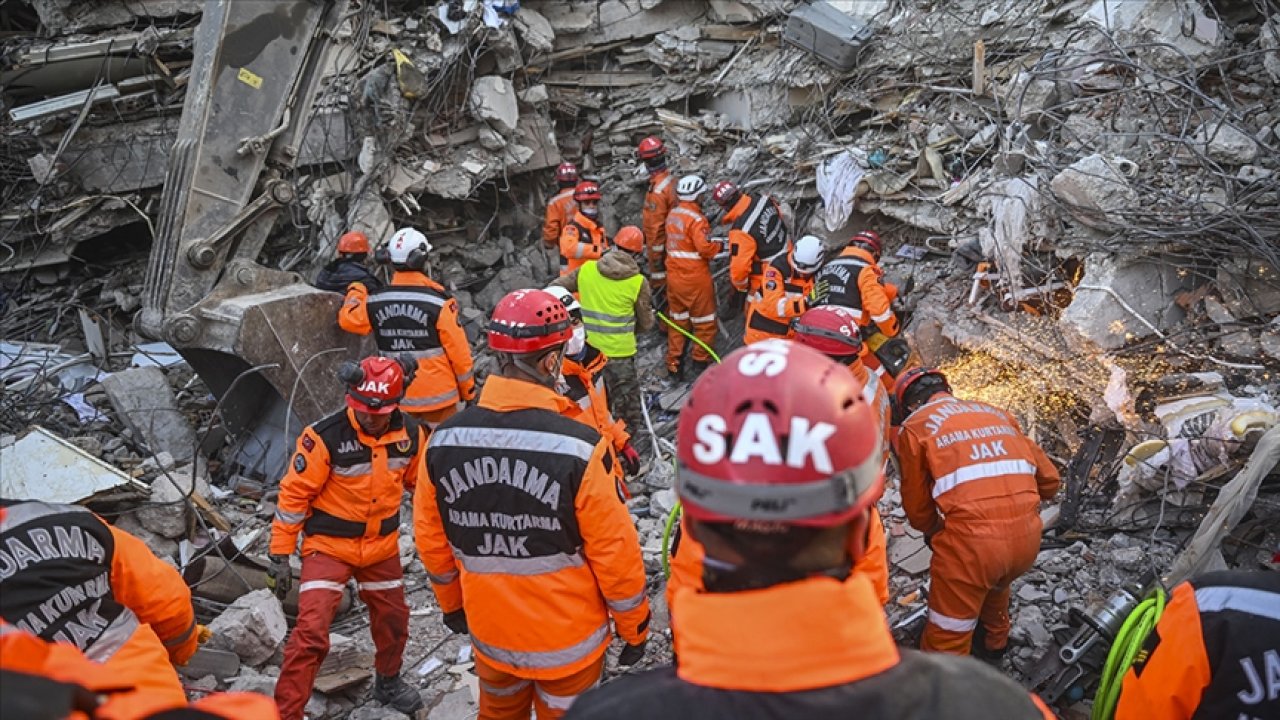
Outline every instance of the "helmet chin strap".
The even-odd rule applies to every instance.
[[[549,374],[545,373],[534,364],[527,361],[520,355],[512,355],[512,361],[513,365],[542,385],[554,390],[561,375],[561,367],[563,363],[563,345],[556,349],[561,355],[554,372]]]

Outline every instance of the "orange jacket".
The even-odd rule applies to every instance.
[[[750,344],[772,338],[790,338],[793,333],[790,323],[808,309],[808,295],[814,284],[813,276],[806,277],[794,272],[788,257],[784,255],[771,261],[764,269],[759,295],[750,301],[748,306],[744,344]]]
[[[980,402],[960,400],[949,394],[939,393],[903,421],[895,443],[902,477],[901,488],[903,506],[911,525],[928,536],[940,529],[940,514],[946,518],[947,529],[963,527],[971,531],[1000,532],[1010,526],[1039,526],[1038,504],[1055,496],[1060,483],[1059,472],[1038,445],[1024,435],[1017,421],[1008,412]]]
[[[642,228],[647,246],[650,265],[649,280],[659,286],[666,280],[667,274],[664,261],[667,248],[665,227],[668,215],[676,206],[678,201],[675,190],[676,181],[669,170],[664,169],[651,174],[649,187],[645,197],[642,213]]]
[[[690,588],[701,593],[704,589],[702,567],[705,556],[705,549],[690,533],[686,520],[682,517],[677,544],[672,550],[670,560],[670,572],[666,592],[668,607],[672,607],[677,591],[683,588]],[[870,581],[881,604],[887,603],[889,598],[888,579],[887,543],[884,528],[878,511],[873,506],[868,523],[868,533],[863,554],[854,566],[854,572]],[[854,538],[850,537],[851,552]]]
[[[563,276],[576,270],[588,261],[599,259],[609,247],[603,228],[597,221],[587,217],[580,212],[575,212],[571,220],[564,225],[559,237],[560,259],[560,275]]]
[[[587,425],[563,417],[573,402],[542,385],[500,376],[489,376],[477,407],[466,409],[441,424],[432,437],[414,502],[415,540],[441,608],[445,613],[465,608],[473,646],[488,665],[526,679],[561,678],[587,668],[601,657],[609,642],[609,617],[625,642],[636,644],[647,638],[649,615],[645,576],[637,532],[615,486],[610,443]]]
[[[866,328],[874,323],[885,336],[894,337],[899,333],[900,327],[891,305],[897,294],[897,287],[883,280],[884,273],[870,252],[860,247],[848,246],[837,257],[827,262],[817,273],[815,279],[818,285],[828,287],[828,292],[823,304],[843,306],[853,311],[860,326]]]
[[[342,330],[361,335],[374,334],[379,352],[389,355],[410,355],[417,360],[416,374],[401,403],[401,409],[414,413],[423,413],[452,406],[460,400],[469,402],[475,394],[472,351],[465,332],[459,323],[457,301],[438,283],[420,272],[395,271],[390,286],[370,291],[361,283],[351,284],[337,320]]]
[[[856,574],[843,582],[823,576],[756,590],[726,593],[680,591],[674,601],[671,614],[681,622],[672,629],[679,665],[623,677],[577,699],[567,717],[577,720],[635,720],[655,718],[714,720],[761,720],[777,718],[888,720],[988,720],[1052,720],[1052,714],[1012,680],[972,659],[940,656],[897,647],[868,580]]]
[[[19,629],[49,642],[64,643],[93,660],[102,662],[114,677],[135,685],[145,685],[156,698],[185,699],[171,663],[184,664],[197,649],[198,633],[189,589],[176,569],[155,557],[141,540],[112,526],[81,506],[27,501],[6,501],[0,512],[0,548],[4,548],[6,560],[0,588],[0,618]]]
[[[426,444],[426,430],[402,413],[397,413],[389,431],[378,438],[370,437],[359,426],[351,409],[345,409],[307,427],[299,437],[290,467],[280,484],[269,550],[272,555],[292,555],[300,532],[306,530],[302,548],[303,556],[319,552],[357,567],[365,567],[397,555],[401,500],[405,490],[413,490],[418,478],[418,463]]]
[[[1148,636],[1133,666],[1125,673],[1115,714],[1115,720],[1217,718],[1280,718],[1280,573],[1264,571],[1223,571],[1204,574],[1176,586],[1155,630]]]
[[[665,227],[666,241],[666,269],[669,281],[680,285],[711,284],[710,260],[722,250],[720,244],[710,240],[710,225],[701,212],[699,204],[691,201],[681,201],[668,215]]]
[[[100,705],[95,709],[94,718],[101,720],[130,720],[148,718],[165,711],[188,707],[184,691],[172,669],[162,672],[158,663],[154,672],[124,672],[117,662],[100,663],[91,661],[70,643],[50,643],[0,620],[0,670],[79,686],[99,696]],[[275,720],[279,717],[273,699],[254,693],[213,694],[189,707],[207,714],[198,717],[225,718],[232,720]],[[42,694],[43,688],[32,687],[32,696],[22,700],[44,704],[56,701]],[[0,698],[0,708],[19,702],[19,697]],[[7,689],[22,693],[21,676],[14,675],[15,684]],[[79,711],[65,716],[69,720],[87,720],[87,716]]]
[[[886,467],[892,450],[893,427],[892,422],[892,407],[889,393],[876,375],[866,368],[862,361],[858,360],[849,366],[852,373],[863,386],[863,397],[875,411],[878,419],[881,432],[882,452]]]
[[[562,190],[551,198],[548,202],[546,210],[542,237],[544,245],[548,248],[554,248],[558,246],[562,230],[567,221],[575,215],[577,207],[573,199],[574,189],[570,187]]]
[[[741,292],[758,293],[760,288],[765,265],[776,257],[785,253],[787,248],[787,235],[780,208],[775,200],[768,195],[750,196],[744,193],[735,204],[723,217],[722,222],[731,225],[728,235],[730,254],[729,277],[735,289]]]
[[[615,419],[609,411],[607,392],[603,377],[603,371],[608,359],[599,351],[587,344],[583,357],[577,360],[566,356],[562,369],[562,373],[568,386],[565,395],[574,402],[566,416],[579,421],[593,428],[609,441],[614,450],[620,452],[631,438],[624,421]]]

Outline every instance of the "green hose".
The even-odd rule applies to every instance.
[[[1109,652],[1101,677],[1101,682],[1092,707],[1091,720],[1112,720],[1119,697],[1123,679],[1146,640],[1162,616],[1165,607],[1166,597],[1163,588],[1156,587],[1125,620]]]
[[[721,360],[720,357],[712,348],[688,331],[678,325],[662,312],[658,311],[657,316],[670,327],[676,330],[706,351],[718,364]]]
[[[682,513],[682,505],[678,499],[675,505],[667,517],[662,538],[662,569],[666,578],[670,578],[670,545],[672,533]],[[716,363],[721,363],[721,358],[714,350],[701,340],[674,322],[666,315],[659,311],[656,315],[665,323],[705,350]],[[673,471],[676,465],[673,460]]]

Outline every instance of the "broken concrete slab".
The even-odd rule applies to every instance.
[[[1212,160],[1231,165],[1243,165],[1255,161],[1259,152],[1259,146],[1251,136],[1232,124],[1220,122],[1201,126],[1195,137],[1195,141],[1203,145],[1205,151]]]
[[[288,627],[283,608],[271,590],[265,588],[243,595],[234,602],[208,626],[213,635],[208,643],[210,647],[234,652],[247,664],[257,666],[269,660],[281,646],[288,632]]]
[[[1058,324],[1104,349],[1116,349],[1131,341],[1155,334],[1153,327],[1163,332],[1185,317],[1185,313],[1173,300],[1176,293],[1187,288],[1189,280],[1180,276],[1176,267],[1166,263],[1128,260],[1101,253],[1093,253],[1086,257],[1083,278],[1071,302],[1062,314]]]
[[[469,100],[469,106],[473,116],[478,120],[489,124],[506,137],[515,131],[519,118],[518,104],[514,88],[510,81],[503,77],[495,76],[485,76],[476,79],[472,87]]]
[[[1093,154],[1074,163],[1054,177],[1049,184],[1056,198],[1065,204],[1073,216],[1082,223],[1091,227],[1103,229],[1110,227],[1120,220],[1119,213],[1132,210],[1138,202],[1138,195],[1118,168],[1117,163],[1099,154]]]
[[[11,498],[33,499],[54,503],[76,503],[102,492],[126,486],[145,491],[145,485],[132,479],[129,475],[89,454],[38,425],[13,444],[0,449],[0,496]]]
[[[907,527],[903,535],[890,537],[888,541],[888,559],[891,566],[896,569],[911,575],[916,575],[926,572],[929,568],[932,556],[932,552],[925,542],[923,535],[914,529]]]
[[[178,411],[174,394],[163,372],[155,366],[129,369],[111,374],[102,383],[112,405],[121,418],[134,433],[135,437],[143,440],[152,452],[166,451],[179,461],[189,461],[194,457],[196,445],[195,433],[185,416]]]
[[[478,707],[468,688],[463,687],[445,695],[427,716],[428,720],[452,720],[456,718],[469,718],[476,712]]]
[[[515,27],[524,42],[535,54],[548,53],[553,50],[556,36],[555,30],[547,18],[526,4],[521,4],[515,15]]]
[[[198,471],[193,463],[161,474],[151,482],[150,503],[139,508],[137,514],[139,522],[147,529],[166,538],[175,539],[186,535],[194,494],[206,499],[210,492],[210,485],[202,466]]]

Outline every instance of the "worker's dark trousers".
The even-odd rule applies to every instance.
[[[404,594],[402,570],[399,557],[395,556],[366,567],[355,567],[327,555],[316,553],[303,558],[297,623],[285,647],[283,663],[275,690],[275,698],[282,720],[302,720],[305,706],[310,697],[315,676],[329,649],[329,628],[340,602],[344,586],[353,575],[357,579],[359,596],[369,609],[372,638],[376,647],[375,668],[379,675],[394,676],[399,674],[408,634],[409,613]]]
[[[643,400],[635,363],[635,356],[618,358],[610,357],[603,370],[610,412],[616,418],[623,420],[633,438],[638,437],[645,425],[640,404]],[[634,442],[636,449],[646,447],[645,443]]]

